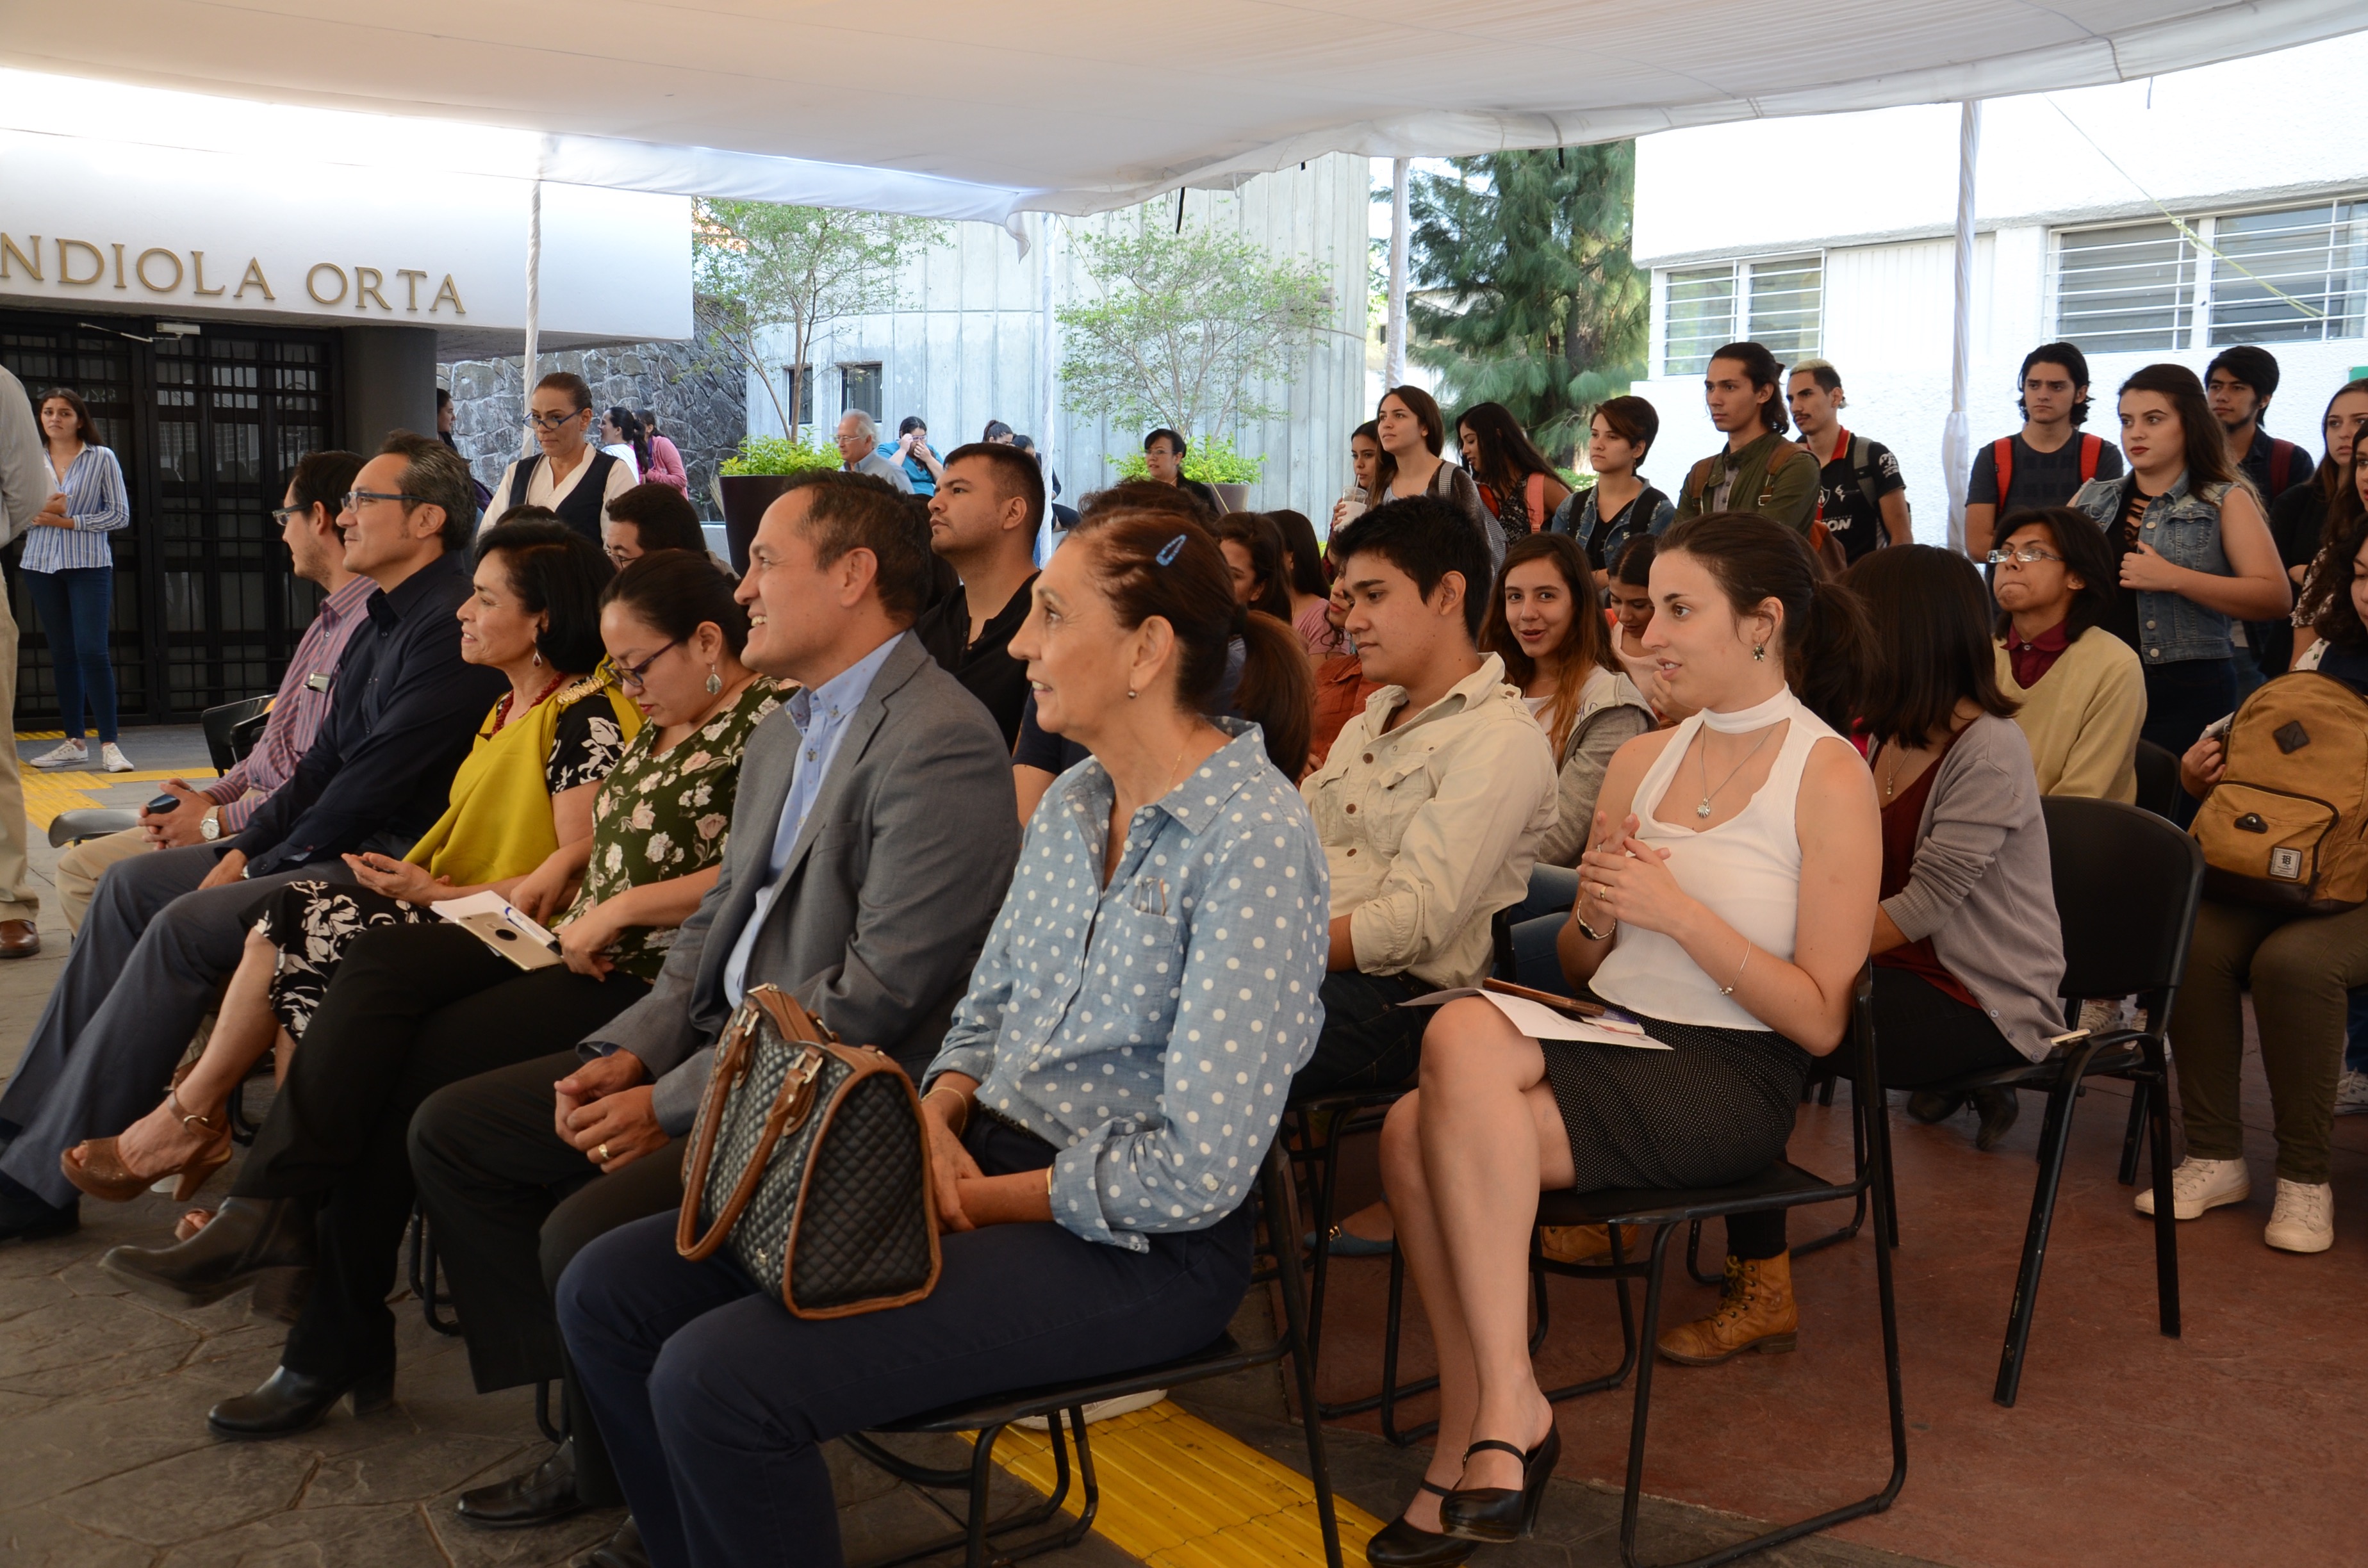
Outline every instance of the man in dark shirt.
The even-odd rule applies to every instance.
[[[1016,740],[1029,693],[1025,666],[1008,653],[1010,639],[1028,614],[1035,572],[1032,551],[1046,500],[1042,473],[1033,456],[1013,446],[976,443],[957,448],[942,461],[940,482],[928,503],[931,547],[958,574],[962,586],[927,611],[916,629],[925,646],[992,713],[1008,746]]]
[[[2205,381],[2209,404],[2225,435],[2230,462],[2254,484],[2265,516],[2275,519],[2277,501],[2286,493],[2311,482],[2317,468],[2309,454],[2294,443],[2270,437],[2263,427],[2269,405],[2281,379],[2279,363],[2270,350],[2252,345],[2239,345],[2223,350],[2209,363]],[[2292,661],[2294,638],[2291,622],[2283,619],[2244,622],[2245,638],[2260,677],[2283,673]],[[2258,683],[2248,678],[2240,658],[2240,693]]]
[[[335,675],[333,703],[312,748],[228,848],[208,843],[132,858],[108,871],[0,1106],[0,1132],[13,1133],[0,1157],[0,1238],[63,1233],[78,1224],[75,1190],[60,1171],[59,1155],[85,1138],[114,1134],[146,1111],[241,953],[250,909],[270,891],[300,877],[348,880],[340,858],[347,852],[404,853],[444,809],[451,779],[486,709],[506,684],[497,671],[462,663],[455,611],[472,590],[465,551],[476,514],[465,463],[434,438],[399,431],[359,474],[341,514],[346,567],[378,583]]]
[[[1881,545],[1912,543],[1905,485],[1896,457],[1884,445],[1847,430],[1839,418],[1847,400],[1838,370],[1827,360],[1812,358],[1794,363],[1788,374],[1788,403],[1806,449],[1821,462],[1821,517],[1827,531],[1842,545],[1848,561],[1854,562]]]
[[[2020,407],[2026,418],[2021,432],[1978,448],[1973,460],[1965,510],[1965,550],[1978,562],[1991,550],[1998,520],[2018,510],[2066,505],[2086,480],[2118,478],[2123,472],[2123,455],[2113,442],[2078,431],[2089,413],[2089,369],[2078,347],[2063,341],[2036,347],[2027,355],[2019,374]]]

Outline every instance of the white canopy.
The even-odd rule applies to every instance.
[[[1601,141],[1723,120],[1992,97],[2128,80],[2358,30],[2357,0],[1852,0],[1796,13],[1741,0],[1203,0],[1187,6],[978,0],[712,0],[697,6],[644,0],[429,0],[363,8],[347,0],[0,0],[0,65],[212,94],[540,131],[530,173],[573,184],[678,194],[737,196],[1002,222],[1025,210],[1081,213],[1124,206],[1186,185],[1219,187],[1320,154],[1442,155]]]

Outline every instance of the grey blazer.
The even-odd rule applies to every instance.
[[[786,884],[757,936],[746,979],[782,986],[850,1044],[873,1044],[916,1074],[934,1057],[1009,885],[1021,839],[1008,751],[989,712],[908,634],[888,656],[853,717],[788,860]],[[747,744],[720,880],[682,926],[650,994],[580,1043],[585,1058],[630,1050],[659,1081],[654,1107],[662,1126],[677,1136],[689,1129],[706,1083],[713,1042],[730,1016],[722,975],[763,884],[803,740],[785,706],[757,726]]]

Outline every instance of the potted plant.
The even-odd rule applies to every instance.
[[[804,438],[751,435],[744,437],[737,453],[720,464],[717,488],[724,516],[728,553],[734,572],[746,573],[748,548],[766,508],[785,491],[788,479],[802,473],[836,470],[842,464],[836,448],[811,445]]]

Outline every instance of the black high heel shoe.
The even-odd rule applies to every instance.
[[[1402,1515],[1371,1537],[1366,1550],[1367,1561],[1374,1568],[1455,1568],[1468,1560],[1472,1553],[1472,1541],[1414,1527]],[[1446,1499],[1452,1492],[1425,1479],[1418,1482],[1418,1489]]]
[[[1520,1457],[1524,1471],[1520,1488],[1460,1488],[1446,1494],[1440,1508],[1444,1533],[1466,1540],[1504,1543],[1527,1538],[1533,1532],[1546,1486],[1560,1455],[1559,1429],[1553,1426],[1536,1448],[1525,1453],[1512,1443],[1486,1438],[1468,1447],[1465,1459],[1484,1450],[1500,1450]]]

